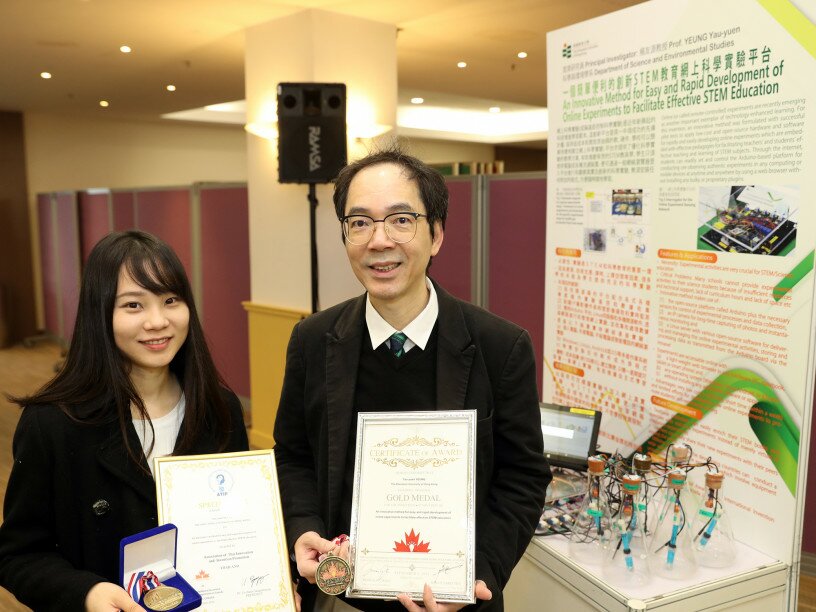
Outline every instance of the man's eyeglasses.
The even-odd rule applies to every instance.
[[[383,223],[386,235],[394,242],[403,244],[411,241],[416,235],[418,219],[427,215],[415,212],[398,212],[387,215],[382,219],[374,219],[366,215],[350,215],[340,218],[344,235],[350,244],[357,245],[363,245],[368,243],[374,233],[375,223]]]

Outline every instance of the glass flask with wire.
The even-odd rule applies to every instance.
[[[610,514],[608,506],[608,500],[604,484],[606,460],[603,456],[593,456],[588,458],[588,490],[574,516],[569,539],[569,552],[571,557],[578,561],[589,564],[601,564],[603,559],[604,551],[608,544],[610,535],[609,530],[609,522]]]
[[[668,473],[667,480],[669,496],[660,512],[660,519],[650,542],[650,551],[649,560],[654,573],[663,577],[681,580],[691,577],[697,570],[698,565],[692,545],[691,528],[690,523],[694,506],[692,499],[685,486],[687,475],[685,469],[675,468]]]
[[[615,584],[639,586],[649,582],[651,575],[648,560],[648,552],[644,527],[637,505],[642,483],[641,477],[636,474],[625,474],[620,481],[620,501],[617,513],[610,521],[611,538],[604,559],[603,574],[606,579]]]
[[[702,503],[694,517],[691,529],[694,551],[699,565],[707,567],[726,567],[732,564],[735,558],[736,552],[732,530],[729,518],[721,501],[724,476],[721,472],[706,472],[705,477],[705,485],[707,489],[707,496]]]
[[[652,483],[652,460],[648,455],[637,453],[632,457],[632,473],[641,477],[641,484],[638,495],[635,501],[639,521],[644,527],[643,532],[647,539],[652,534],[649,530],[649,521],[651,516],[652,524],[656,526],[660,500],[659,489]],[[640,530],[633,535],[639,538]]]
[[[655,465],[662,471],[662,481],[656,488],[652,507],[647,518],[646,532],[650,538],[655,533],[658,523],[663,519],[662,510],[672,508],[670,501],[674,495],[671,487],[667,486],[668,473],[672,470],[679,467],[683,468],[690,463],[693,453],[692,448],[687,444],[682,443],[678,444],[670,444],[666,450],[665,463],[659,463]],[[689,509],[696,507],[695,503]]]

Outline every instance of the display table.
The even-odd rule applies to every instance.
[[[606,582],[601,573],[601,566],[584,565],[569,558],[567,540],[562,536],[534,537],[503,592],[507,612],[523,612],[537,610],[545,610],[578,612],[586,610],[621,611],[659,610],[663,612],[689,612],[699,610],[737,610],[741,612],[763,612],[785,610],[787,605],[786,586],[788,582],[789,566],[738,542],[737,559],[732,567],[723,569],[701,568],[693,580],[673,581],[654,576],[647,586],[632,588],[623,588]]]

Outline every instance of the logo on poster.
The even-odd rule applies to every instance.
[[[583,40],[579,41],[572,41],[568,43],[567,42],[563,43],[562,50],[562,57],[566,59],[570,59],[586,55],[589,51],[598,47],[598,45],[589,40]]]

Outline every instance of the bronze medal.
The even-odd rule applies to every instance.
[[[180,605],[183,601],[183,594],[179,589],[172,587],[162,585],[148,591],[144,596],[143,601],[144,605],[150,610],[158,612],[162,612],[172,610]]]
[[[348,587],[352,578],[352,573],[348,562],[330,552],[319,564],[316,573],[315,579],[317,585],[321,591],[328,595],[336,596],[345,591]]]

